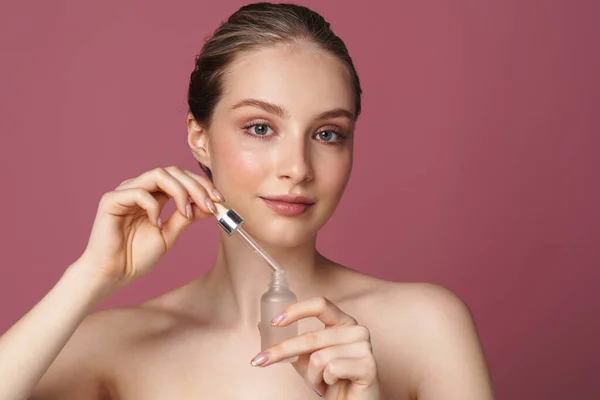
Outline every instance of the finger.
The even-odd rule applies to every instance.
[[[328,327],[332,326],[357,325],[357,321],[353,318],[344,312],[329,300],[323,297],[317,297],[291,304],[280,314],[273,319],[273,325],[280,326],[286,326],[298,320],[309,317],[316,317]]]
[[[265,350],[261,354],[266,356],[266,361],[260,366],[267,366],[285,359],[313,352],[331,346],[362,341],[370,342],[370,333],[366,327],[359,325],[352,326],[344,326],[334,327],[322,330],[309,332],[283,341]]]
[[[377,370],[375,361],[373,357],[369,357],[367,358],[338,358],[330,361],[324,369],[323,374],[323,381],[328,385],[333,385],[342,379],[351,381],[357,385],[362,386],[365,390],[373,386],[376,380]]]
[[[188,170],[184,170],[183,172],[200,183],[207,191],[207,192],[211,194],[211,197],[214,201],[223,202],[225,201],[224,197],[220,191],[215,187],[213,182],[207,178],[203,176],[194,173]]]
[[[372,352],[371,347],[368,342],[363,341],[342,345],[333,346],[314,352],[309,356],[303,373],[299,371],[310,386],[322,393],[323,393],[323,386],[324,382],[323,375],[326,366],[334,360],[340,358],[346,358],[359,359],[372,357]]]
[[[188,219],[187,216],[183,216],[180,212],[176,211],[163,223],[163,227],[162,229],[165,240],[169,249],[173,246],[183,231],[193,223],[193,221],[207,216],[206,212],[195,204],[190,204],[192,220]]]
[[[186,207],[189,194],[186,188],[174,177],[165,169],[161,168],[157,168],[152,170],[147,171],[136,178],[124,182],[116,189],[119,190],[129,189],[135,187],[147,190],[150,193],[161,191],[173,198],[176,204],[178,210],[183,216],[187,217],[188,213]]]
[[[131,215],[137,212],[141,209],[145,210],[151,222],[158,228],[162,228],[160,218],[160,206],[158,201],[149,193],[145,189],[133,188],[109,192],[104,194],[100,202],[99,210],[114,215],[120,216]]]
[[[311,354],[304,354],[299,356],[297,361],[292,364],[295,369],[298,373],[305,381],[309,387],[311,387],[321,398],[326,394],[327,386],[322,379],[322,371],[319,378],[315,378],[309,379],[308,374],[308,368]]]
[[[179,181],[185,187],[194,203],[204,210],[204,213],[211,215],[217,211],[213,201],[218,201],[217,197],[212,192],[210,185],[208,188],[203,185],[207,182],[200,182],[176,167],[170,167],[166,170]]]

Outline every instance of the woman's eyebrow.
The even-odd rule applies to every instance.
[[[278,105],[261,100],[255,99],[244,99],[235,104],[231,109],[237,109],[246,106],[250,106],[260,108],[269,113],[274,114],[282,118],[286,118],[289,117],[289,112],[282,107]]]
[[[316,119],[318,120],[343,117],[353,121],[354,121],[355,117],[354,113],[353,113],[346,109],[342,108],[338,108],[332,110],[321,113]]]
[[[269,113],[274,114],[281,118],[289,118],[290,114],[284,107],[266,101],[255,99],[244,99],[232,106],[232,109],[236,109],[247,106],[259,108]],[[342,117],[354,121],[355,117],[354,113],[344,108],[337,108],[332,110],[326,111],[320,114],[316,117],[316,120],[321,120],[325,119]]]

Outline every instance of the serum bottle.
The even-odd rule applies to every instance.
[[[286,273],[282,270],[272,270],[268,290],[261,296],[260,305],[261,318],[260,322],[261,336],[261,352],[272,346],[279,343],[284,340],[294,337],[298,335],[298,328],[297,321],[284,327],[272,326],[271,323],[272,319],[282,312],[290,304],[297,302],[297,297],[289,288]],[[280,362],[295,362],[299,357],[291,357]]]

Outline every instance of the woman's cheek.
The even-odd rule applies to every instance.
[[[318,175],[321,179],[320,186],[329,191],[330,195],[337,197],[341,196],[348,182],[352,168],[352,154],[336,158],[330,158],[328,162],[321,165],[323,171]]]
[[[261,186],[258,184],[266,178],[267,163],[268,154],[266,154],[255,146],[240,146],[227,146],[226,150],[222,151],[218,155],[220,173],[235,187],[251,187],[255,189]]]

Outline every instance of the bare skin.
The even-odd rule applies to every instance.
[[[260,349],[259,333],[255,325],[239,325],[218,320],[208,277],[204,277],[188,285],[152,300],[138,307],[104,311],[88,318],[59,357],[39,392],[71,393],[66,397],[38,397],[71,399],[97,398],[128,399],[212,398],[235,399],[302,399],[319,398],[290,364],[276,364],[259,369],[251,366],[250,361]],[[384,282],[331,264],[325,268],[322,294],[369,329],[379,375],[382,399],[490,398],[485,363],[465,306],[449,292],[439,287],[426,284],[404,284]],[[305,319],[300,326],[300,333],[323,328],[321,323]],[[438,366],[441,376],[426,376],[423,371],[427,365]],[[82,368],[87,372],[88,379],[82,379]]]
[[[188,142],[194,156],[213,171],[213,181],[176,167],[158,168],[126,181],[102,198],[87,248],[41,302],[0,338],[0,381],[9,382],[0,399],[171,399],[175,398],[264,399],[306,399],[323,397],[331,400],[432,399],[493,399],[493,394],[485,360],[468,307],[450,291],[435,285],[386,282],[341,266],[321,256],[316,249],[316,234],[334,211],[344,191],[351,171],[354,127],[352,95],[346,70],[335,58],[307,43],[259,50],[239,58],[232,67],[209,129],[201,126],[188,114]],[[260,353],[259,298],[266,289],[269,270],[244,244],[223,234],[212,270],[182,287],[133,307],[108,310],[89,315],[94,307],[132,281],[151,272],[190,224],[213,217],[214,202],[223,202],[246,218],[246,230],[285,267],[300,302],[287,308],[280,326],[299,320],[301,334]],[[292,217],[280,215],[268,206],[263,197],[282,194],[304,195],[315,202],[306,213]],[[158,219],[161,208],[172,198],[178,209],[166,222]],[[300,357],[293,365],[277,362],[296,355]],[[277,105],[284,110],[274,109],[263,102]]]

